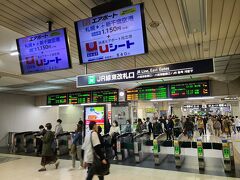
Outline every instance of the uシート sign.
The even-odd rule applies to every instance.
[[[139,4],[127,7],[117,10],[113,11],[97,16],[85,19],[75,22],[75,26],[76,30],[78,45],[80,58],[81,63],[87,63],[103,61],[105,60],[129,56],[146,53],[147,51],[147,47],[146,34],[143,10],[143,4]]]
[[[108,72],[93,74],[77,76],[77,87],[92,86],[94,86],[106,84],[111,84],[129,81],[137,81],[149,79],[177,76],[208,73],[214,73],[213,59],[207,59],[205,60],[193,61],[189,62],[173,64],[149,67],[119,71],[112,72]]]
[[[17,43],[19,54],[22,74],[27,74],[44,72],[51,71],[66,69],[71,68],[71,63],[67,36],[65,28],[55,30],[31,36],[17,39]]]

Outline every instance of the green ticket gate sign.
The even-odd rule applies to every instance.
[[[197,148],[198,152],[198,156],[203,156],[203,148],[201,147],[199,147]]]
[[[223,152],[224,159],[230,159],[230,149],[229,148],[225,148],[224,147]]]
[[[204,153],[202,140],[200,139],[198,139],[197,142],[197,146],[198,160],[199,168],[200,170],[204,170],[205,168]]]
[[[229,143],[228,144],[227,140],[223,140],[222,143],[222,151],[223,155],[224,169],[225,171],[230,172],[232,170],[231,163],[231,155]]]

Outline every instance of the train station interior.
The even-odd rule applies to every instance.
[[[82,147],[91,131],[91,123],[95,122],[98,127],[98,134],[102,152],[110,165],[109,173],[103,177],[107,180],[134,180],[179,179],[200,180],[217,179],[221,180],[240,179],[240,0],[0,0],[0,173],[1,179],[12,180],[32,180],[45,179],[58,180],[87,179],[91,165],[84,167],[78,160],[82,159],[75,152],[76,168],[73,159],[74,136],[81,124],[81,148],[84,163],[86,151]],[[42,134],[42,129],[46,130],[51,122],[54,139],[53,155],[58,158],[58,163],[55,167],[42,165],[44,158],[43,152],[46,134]],[[59,126],[62,128],[59,134],[57,129]],[[40,172],[41,164],[45,171]],[[93,179],[98,179],[96,173]]]

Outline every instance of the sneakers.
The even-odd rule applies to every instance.
[[[42,168],[37,171],[40,172],[46,171],[46,168]]]
[[[58,162],[60,161],[56,162],[55,166],[56,168],[57,169],[58,169],[60,162]]]

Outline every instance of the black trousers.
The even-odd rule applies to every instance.
[[[95,174],[94,173],[94,169],[92,165],[93,164],[88,164],[88,169],[87,176],[86,180],[92,180]],[[104,176],[98,176],[99,180],[104,180]]]

